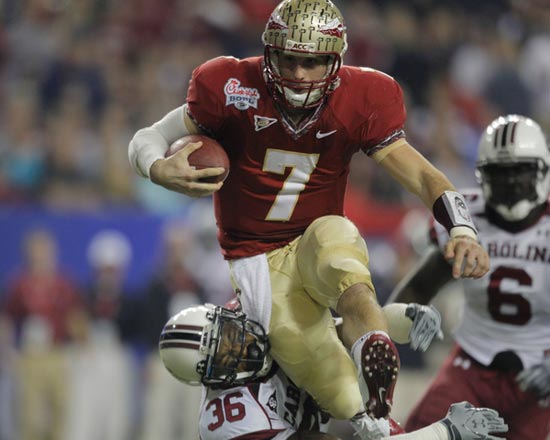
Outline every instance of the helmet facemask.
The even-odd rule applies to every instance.
[[[202,348],[206,354],[205,360],[199,364],[198,368],[202,374],[202,383],[206,385],[231,386],[244,384],[256,378],[264,376],[269,370],[271,366],[271,359],[268,354],[269,344],[265,331],[259,323],[247,319],[245,314],[217,307],[211,312],[212,326],[210,331],[204,334],[201,344]]]
[[[265,48],[264,53],[264,74],[266,83],[274,98],[288,108],[299,109],[307,109],[319,106],[327,96],[337,88],[339,81],[337,74],[342,62],[343,56],[347,48],[346,31],[341,13],[330,0],[285,0],[279,4],[270,17],[262,37]],[[280,66],[280,59],[284,56],[306,58],[319,61],[324,60],[325,69],[321,78],[313,80],[302,80],[283,76]]]
[[[541,161],[531,161],[513,163],[489,164],[478,168],[479,177],[481,181],[486,202],[507,221],[518,221],[524,219],[536,206],[540,205],[539,193],[548,193],[541,186],[548,181],[548,167]]]
[[[274,97],[287,107],[299,109],[307,109],[317,107],[325,96],[327,96],[335,90],[338,84],[338,80],[337,73],[341,65],[341,60],[338,54],[319,54],[311,55],[295,51],[282,51],[266,45],[264,54],[265,66],[264,71],[269,84],[273,92]],[[307,81],[294,79],[282,76],[279,66],[280,58],[285,56],[292,56],[303,58],[310,58],[312,62],[324,60],[325,72],[324,76],[320,79]]]
[[[259,377],[265,376],[270,370],[272,361],[269,353],[269,342],[264,329],[259,323],[248,319],[244,313],[208,304],[186,308],[172,317],[165,325],[160,335],[159,348],[161,357],[165,366],[172,375],[181,381],[193,385],[215,385],[221,387],[229,387],[244,384]]]

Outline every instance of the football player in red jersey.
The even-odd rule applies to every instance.
[[[398,353],[387,335],[387,323],[376,298],[369,270],[367,248],[356,227],[344,217],[343,204],[351,157],[359,151],[369,155],[407,189],[418,196],[451,233],[445,256],[452,261],[454,277],[480,277],[489,269],[488,255],[480,245],[463,199],[444,175],[406,142],[404,130],[405,110],[401,88],[394,79],[374,69],[345,66],[341,62],[347,46],[345,22],[338,8],[329,0],[283,0],[274,10],[263,33],[264,55],[240,60],[232,57],[218,57],[197,67],[191,78],[186,103],[135,134],[129,145],[129,159],[136,172],[167,188],[194,197],[213,195],[221,248],[231,267],[232,278],[246,313],[269,330],[273,356],[289,377],[313,396],[334,418],[350,418],[364,406],[377,418],[388,413],[399,363]],[[231,161],[231,172],[223,184],[202,183],[200,178],[223,173],[219,168],[194,170],[186,159],[201,143],[190,144],[169,158],[163,157],[171,142],[189,133],[202,133],[217,139],[224,147]],[[343,318],[343,344],[338,340],[329,309],[335,309]]]
[[[498,118],[488,125],[480,140],[476,170],[482,188],[465,192],[482,243],[490,253],[492,264],[489,274],[480,280],[462,280],[465,299],[461,322],[455,331],[456,345],[431,385],[412,412],[406,428],[413,429],[436,420],[443,414],[448,403],[459,400],[468,400],[474,404],[495,408],[505,417],[510,427],[510,439],[541,440],[550,436],[550,201],[550,151],[542,128],[532,119],[518,115],[507,115]],[[435,224],[431,231],[434,245],[426,254],[419,265],[396,287],[389,300],[429,302],[452,277],[450,269],[441,252],[445,231]]]
[[[202,384],[206,387],[200,407],[200,439],[205,440],[228,440],[232,439],[263,440],[339,440],[327,432],[330,419],[307,393],[300,389],[273,363],[269,354],[269,341],[261,325],[249,319],[241,312],[209,304],[189,307],[172,316],[162,330],[159,343],[159,350],[165,366],[177,380],[190,384]],[[452,405],[444,418],[420,430],[406,434],[400,426],[391,419],[374,419],[363,413],[350,420],[360,440],[400,439],[407,440],[497,440],[489,432],[506,432],[506,425],[495,410],[484,408],[475,408],[467,402]],[[405,321],[405,326],[424,330],[420,339],[415,338],[411,331],[411,341],[419,342],[427,336],[434,337],[440,329],[439,324],[426,329],[421,316],[412,320],[404,313],[392,313],[387,319],[398,326],[396,321]]]

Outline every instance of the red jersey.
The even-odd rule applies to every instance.
[[[24,273],[16,278],[8,291],[5,304],[5,313],[18,324],[32,316],[38,316],[45,319],[50,326],[56,343],[66,342],[68,336],[67,321],[71,312],[80,308],[82,304],[77,288],[71,280],[61,274],[52,274],[51,276],[35,277],[29,274]]]
[[[214,194],[215,211],[218,223],[220,244],[227,259],[246,257],[269,251],[283,246],[302,234],[309,224],[317,218],[326,215],[343,215],[344,197],[351,157],[360,150],[370,154],[404,136],[403,127],[406,115],[401,88],[394,79],[385,74],[372,69],[344,66],[339,70],[340,84],[304,127],[294,131],[269,94],[262,72],[262,56],[240,60],[230,57],[221,57],[209,61],[196,68],[191,78],[187,99],[189,115],[205,132],[219,141],[229,154],[231,171],[221,190]]]

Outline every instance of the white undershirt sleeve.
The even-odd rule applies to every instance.
[[[160,121],[154,123],[152,126],[143,128],[137,131],[129,144],[128,150],[129,160],[132,167],[137,173],[143,177],[149,177],[149,171],[152,165],[155,161],[164,157],[166,152],[171,144],[178,139],[190,133],[185,125],[184,118],[187,105],[185,104],[167,113]]]
[[[401,434],[389,437],[385,437],[381,440],[449,440],[449,436],[447,428],[440,422],[436,422],[426,427],[409,433]]]

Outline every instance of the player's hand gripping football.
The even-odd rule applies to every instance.
[[[224,182],[212,183],[203,182],[199,180],[209,177],[221,175],[225,172],[224,168],[206,168],[199,170],[190,165],[188,159],[190,154],[202,147],[202,142],[190,142],[183,148],[167,158],[159,159],[153,163],[150,169],[150,177],[151,181],[170,190],[182,193],[190,197],[203,197],[208,196],[219,190],[222,186]]]
[[[445,418],[440,421],[448,428],[449,440],[501,440],[503,437],[495,437],[490,433],[503,433],[508,431],[508,426],[495,410],[487,408],[478,408],[465,401],[458,403],[452,404]]]
[[[438,310],[432,305],[428,306],[415,303],[410,303],[407,307],[405,313],[413,322],[409,335],[410,343],[410,347],[414,350],[426,351],[435,337],[441,340],[443,339],[443,333],[441,329],[441,316]]]
[[[475,240],[468,236],[460,235],[450,239],[446,244],[444,255],[447,261],[451,262],[452,266],[452,274],[455,279],[462,278],[480,278],[488,272],[490,266],[489,257],[486,250]]]

